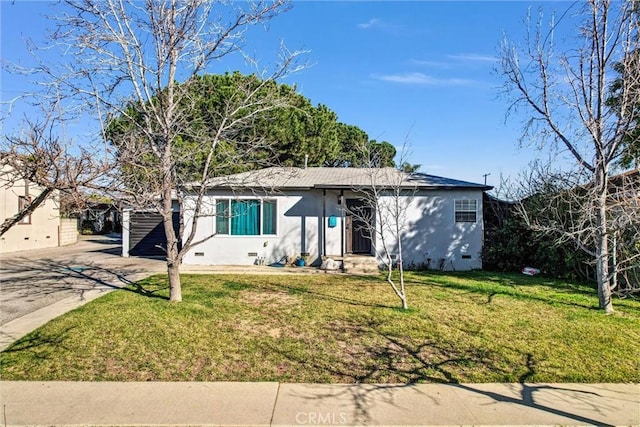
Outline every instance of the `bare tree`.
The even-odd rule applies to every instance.
[[[407,229],[407,212],[413,201],[417,188],[410,178],[414,172],[407,172],[403,170],[408,163],[400,160],[400,169],[389,167],[381,168],[375,167],[377,160],[375,154],[363,147],[363,158],[370,158],[370,167],[364,169],[367,174],[368,185],[358,186],[352,188],[361,204],[350,208],[350,213],[358,219],[364,236],[370,240],[377,258],[381,260],[386,272],[386,280],[400,300],[403,309],[408,309],[408,304],[404,276],[403,253],[403,243]],[[401,153],[407,153],[405,149]]]
[[[241,139],[242,132],[260,113],[278,107],[282,101],[276,96],[266,98],[256,96],[268,85],[303,66],[297,63],[298,52],[291,52],[282,46],[278,63],[270,69],[259,69],[256,62],[244,51],[247,32],[251,27],[264,25],[289,7],[286,1],[213,2],[206,0],[66,0],[55,18],[56,30],[51,34],[54,45],[65,50],[64,72],[50,64],[41,63],[39,71],[47,75],[50,92],[63,97],[67,105],[82,108],[99,119],[103,139],[110,138],[116,118],[128,125],[119,136],[117,151],[119,190],[134,206],[154,208],[161,215],[166,238],[166,255],[171,301],[182,301],[179,268],[184,255],[193,245],[199,218],[207,208],[202,202],[207,181],[216,175],[221,159],[228,163],[241,161],[241,155],[262,145],[262,141]],[[210,72],[222,59],[235,54],[255,67],[257,76],[253,84],[237,87],[233,99],[227,100],[224,108],[203,119],[214,121],[216,131],[210,132],[211,126],[200,126],[189,121],[190,87],[202,73]],[[188,209],[193,218],[189,232],[185,235],[185,191],[196,197]],[[178,205],[181,219],[178,233],[173,226],[174,203]],[[195,159],[197,168],[184,175],[182,167],[186,161]],[[241,148],[229,149],[233,144],[242,144]],[[186,139],[191,142],[177,149]]]
[[[638,47],[638,16],[633,12],[634,2],[611,2],[607,0],[590,0],[572,5],[581,8],[579,32],[576,45],[559,50],[554,43],[554,31],[562,22],[551,21],[549,30],[544,29],[542,15],[534,27],[530,24],[526,44],[521,50],[505,39],[501,57],[501,70],[506,80],[506,91],[512,98],[510,112],[521,107],[531,115],[524,129],[523,138],[541,146],[550,141],[562,152],[566,151],[575,165],[569,185],[579,185],[584,191],[558,193],[572,197],[561,205],[570,207],[564,221],[550,220],[540,229],[547,233],[571,240],[594,257],[597,273],[599,304],[607,313],[613,312],[612,300],[611,242],[614,232],[611,221],[612,209],[609,200],[610,179],[623,151],[623,139],[633,128],[637,117],[638,71],[627,72],[618,89],[618,98],[616,107],[607,102],[611,94],[612,74],[616,63],[627,61]],[[575,195],[586,196],[578,201]]]
[[[96,157],[91,145],[80,146],[64,139],[60,134],[60,129],[63,125],[58,118],[48,114],[41,123],[25,120],[25,128],[21,134],[13,136],[5,136],[0,145],[0,179],[5,187],[10,187],[19,182],[24,182],[26,192],[36,191],[36,194],[24,194],[26,202],[16,214],[4,220],[0,226],[0,236],[4,234],[16,224],[36,210],[42,203],[56,195],[72,200],[79,206],[83,205],[87,191],[102,188],[106,176],[113,164]]]

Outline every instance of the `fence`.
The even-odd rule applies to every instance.
[[[78,238],[78,220],[75,218],[60,218],[59,235],[59,246],[64,246],[72,244],[77,242]]]

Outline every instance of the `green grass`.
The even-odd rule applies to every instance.
[[[207,276],[183,275],[183,303],[172,304],[167,301],[166,276],[154,276],[127,290],[115,291],[53,321],[23,338],[0,355],[0,378],[6,380],[165,381],[268,381],[333,383],[494,382],[639,382],[640,301],[615,300],[616,314],[609,316],[598,310],[596,292],[589,287],[525,276],[477,272],[452,274],[407,273],[410,310],[397,309],[399,301],[380,278],[361,278],[333,275],[274,276],[226,275]]]

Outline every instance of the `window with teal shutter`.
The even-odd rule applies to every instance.
[[[275,235],[277,230],[276,202],[274,199],[269,201],[263,201],[263,234],[268,235]]]
[[[231,235],[260,235],[260,202],[257,200],[233,200],[231,203]]]
[[[249,200],[227,200],[224,199],[216,201],[216,234],[221,235],[248,236],[265,235],[275,235],[277,232],[277,202],[274,200],[266,200],[262,201],[253,199]]]
[[[216,203],[216,233],[219,235],[229,235],[229,200],[218,200]]]

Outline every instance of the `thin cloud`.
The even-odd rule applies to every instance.
[[[395,83],[413,85],[436,86],[456,86],[471,85],[476,83],[475,81],[467,79],[453,78],[438,78],[417,72],[413,72],[411,73],[404,73],[385,75],[374,75],[373,77],[379,80]]]
[[[431,67],[442,68],[452,68],[453,64],[450,62],[439,61],[423,60],[415,59],[411,59],[409,62],[414,65]]]
[[[462,54],[450,55],[446,56],[451,59],[462,61],[471,62],[494,62],[498,59],[495,56],[479,54],[471,53],[466,54]]]
[[[368,29],[373,28],[379,25],[380,25],[380,20],[376,18],[373,18],[368,21],[369,22],[357,24],[357,27],[361,29]]]
[[[377,18],[371,18],[368,22],[357,24],[357,28],[365,30],[379,30],[387,32],[391,32],[395,33],[400,31],[404,28],[401,26],[392,24],[384,21]]]
[[[467,54],[451,54],[445,56],[446,60],[432,60],[412,59],[408,62],[415,65],[427,67],[446,69],[475,66],[482,66],[482,65],[496,62],[498,58],[494,56],[479,54],[469,53]]]

